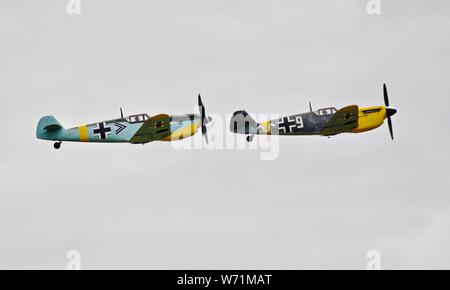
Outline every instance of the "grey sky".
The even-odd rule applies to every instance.
[[[2,138],[0,145],[0,268],[65,268],[67,250],[74,249],[81,251],[83,268],[365,268],[367,250],[377,249],[382,253],[382,268],[450,268],[450,262],[449,145],[449,97],[450,1],[382,1],[382,15],[371,16],[366,13],[366,1],[264,1],[260,0],[194,1],[130,1],[82,0],[82,12],[80,16],[67,15],[65,0],[26,1],[2,0],[0,12],[0,83]],[[274,161],[260,161],[258,151],[196,150],[176,150],[166,143],[139,145],[64,144],[61,150],[55,151],[50,143],[35,139],[35,127],[41,115],[52,114],[66,127],[117,117],[121,105],[127,113],[184,113],[193,111],[197,94],[202,93],[207,111],[223,115],[244,108],[249,112],[286,114],[307,111],[309,99],[314,106],[382,105],[382,82],[388,83],[391,105],[400,111],[393,117],[395,141],[391,143],[386,125],[369,133],[341,135],[329,139],[320,137],[280,138],[280,157]]]

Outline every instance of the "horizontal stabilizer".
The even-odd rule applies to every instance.
[[[50,124],[46,126],[42,129],[49,131],[55,131],[62,128],[63,127],[59,124]]]

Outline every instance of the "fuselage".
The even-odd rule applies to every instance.
[[[307,112],[288,116],[264,122],[258,124],[257,130],[250,134],[282,135],[323,135],[321,131],[328,123],[333,116],[338,111],[333,107]],[[387,116],[386,113],[386,107],[382,106],[375,106],[371,107],[358,108],[358,117],[357,126],[348,133],[360,133],[374,129],[382,125]]]
[[[150,141],[171,141],[185,138],[194,135],[201,126],[201,117],[197,114],[191,114],[170,116],[166,115],[157,115],[163,117],[167,116],[167,118],[151,122],[154,117],[150,118],[147,114],[140,114],[127,117],[109,120],[75,127],[68,129],[62,128],[58,130],[45,130],[38,123],[37,136],[40,139],[58,141],[87,142],[116,143],[146,143],[149,141],[142,141],[136,138],[136,134],[141,131],[147,129],[155,133],[155,140]]]

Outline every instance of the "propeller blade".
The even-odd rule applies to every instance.
[[[391,119],[390,117],[387,118],[388,122],[388,125],[392,141],[393,139],[394,141],[393,131]]]
[[[209,141],[208,140],[208,136],[206,131],[206,129],[204,134],[203,132],[203,135],[206,143],[207,145]]]
[[[202,132],[204,132],[203,128],[204,128],[205,123],[205,119],[206,115],[205,108],[202,101],[201,96],[199,93],[198,98],[198,103],[200,114],[201,120]]]
[[[385,106],[388,107],[389,107],[389,102],[387,90],[386,84],[383,84],[383,91]]]
[[[206,118],[206,111],[201,98],[201,97],[200,93],[198,96],[198,104],[200,113],[201,121],[201,126],[202,134],[204,137],[207,144],[208,144],[207,129],[206,124],[208,120]]]
[[[202,98],[201,100],[201,96],[199,93],[198,98],[198,105],[199,107],[203,107]]]

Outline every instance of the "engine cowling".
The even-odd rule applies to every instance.
[[[374,107],[370,107],[360,108],[358,112],[358,126],[351,131],[357,133],[368,131],[376,128],[382,125],[386,116],[386,108],[383,106],[378,106]]]

